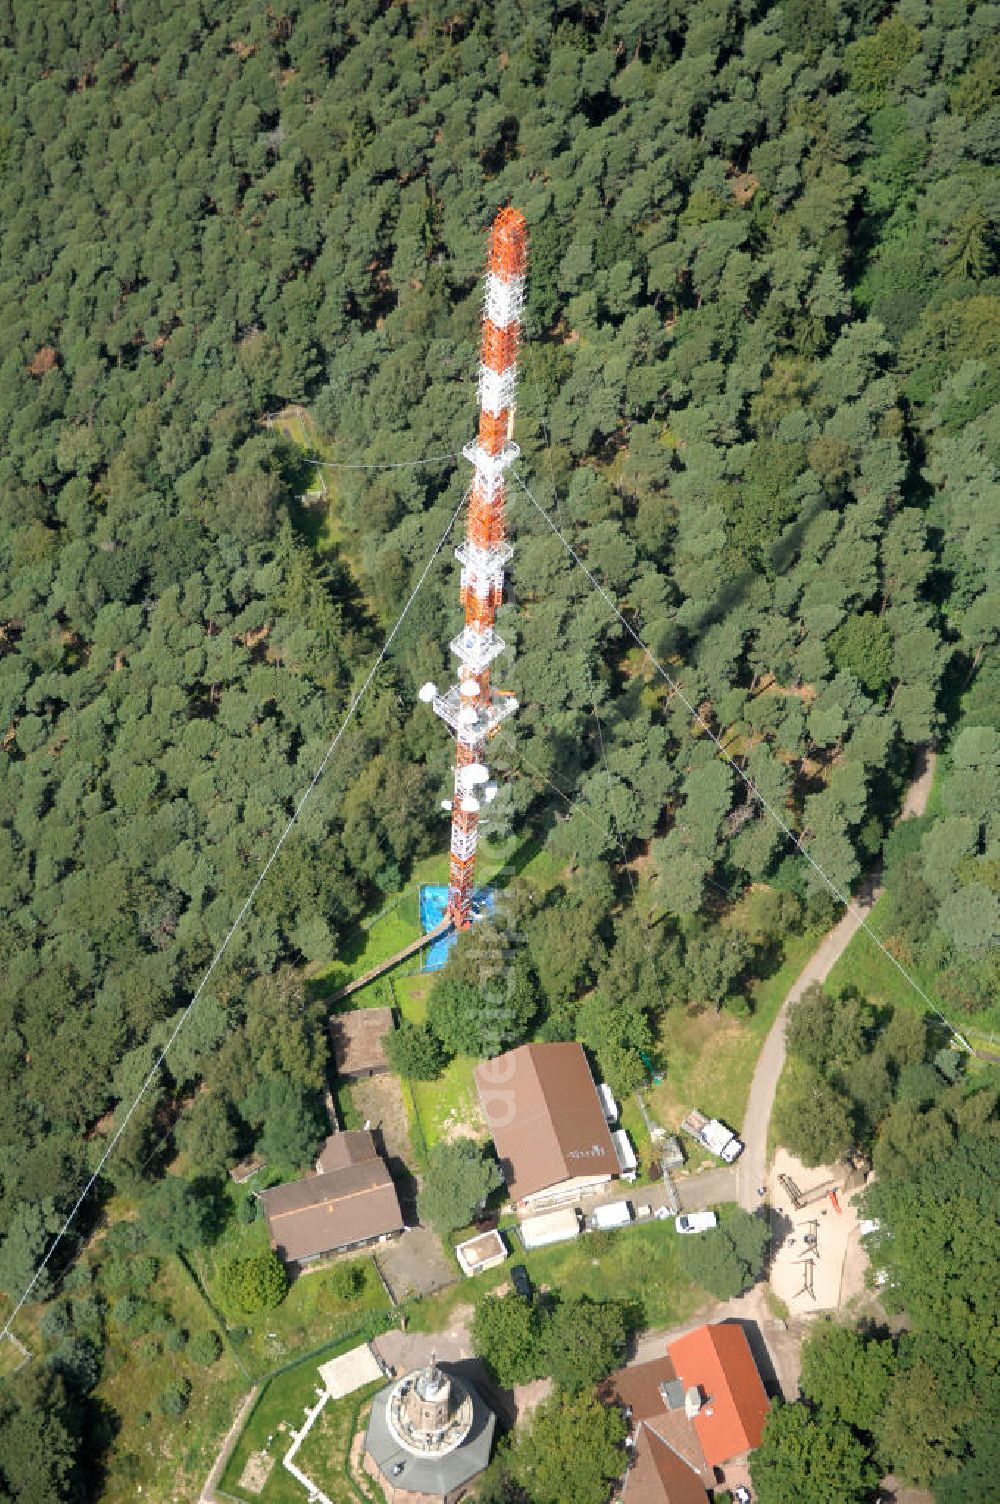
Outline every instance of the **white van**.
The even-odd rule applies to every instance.
[[[604,1230],[618,1228],[629,1224],[632,1220],[632,1209],[630,1203],[626,1201],[621,1201],[597,1207],[591,1214],[590,1221],[591,1228],[595,1230]]]
[[[689,1234],[700,1233],[715,1228],[718,1224],[717,1215],[711,1211],[701,1211],[703,1212],[682,1213],[675,1218],[675,1230],[681,1234]]]

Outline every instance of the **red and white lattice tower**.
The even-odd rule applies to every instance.
[[[518,706],[515,697],[491,687],[490,666],[506,646],[495,628],[495,613],[502,599],[505,564],[513,551],[504,534],[505,472],[520,452],[512,440],[521,309],[523,305],[527,248],[527,225],[522,213],[507,207],[496,215],[489,238],[479,383],[480,414],[478,439],[462,451],[474,468],[465,539],[455,553],[461,565],[461,601],[465,611],[465,625],[450,647],[461,664],[459,683],[440,695],[428,684],[421,693],[456,734],[456,751],[451,833],[448,915],[458,930],[470,926],[481,804],[496,794],[485,761],[486,744]]]

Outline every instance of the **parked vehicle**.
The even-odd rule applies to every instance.
[[[681,1234],[689,1234],[700,1233],[712,1229],[718,1225],[717,1215],[711,1211],[703,1211],[677,1215],[675,1219],[675,1230]]]
[[[697,1110],[692,1110],[682,1122],[681,1129],[693,1137],[713,1154],[727,1163],[735,1161],[743,1151],[744,1144],[724,1123],[715,1119],[709,1119]]]
[[[591,1214],[590,1223],[592,1230],[605,1230],[617,1228],[629,1224],[632,1220],[632,1208],[630,1202],[624,1201],[597,1207]]]
[[[519,1296],[528,1301],[532,1299],[533,1289],[530,1277],[526,1268],[523,1264],[515,1264],[510,1271],[511,1281],[515,1291]]]

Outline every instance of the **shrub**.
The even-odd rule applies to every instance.
[[[48,1343],[57,1344],[69,1332],[71,1324],[69,1310],[65,1303],[61,1302],[48,1308],[41,1317],[40,1328],[43,1336]]]
[[[279,1304],[287,1292],[288,1278],[284,1266],[272,1250],[256,1257],[231,1259],[222,1269],[220,1281],[224,1297],[227,1303],[248,1314],[270,1309]]]
[[[130,1260],[127,1271],[126,1278],[129,1289],[137,1293],[141,1293],[147,1290],[153,1283],[159,1270],[158,1260],[152,1255],[144,1255]]]
[[[67,1273],[63,1281],[63,1288],[66,1294],[82,1295],[88,1293],[93,1283],[95,1271],[91,1264],[81,1261],[73,1266]]]
[[[219,1334],[212,1329],[199,1332],[192,1336],[189,1343],[188,1352],[192,1361],[202,1367],[209,1367],[218,1359],[222,1351],[222,1344]]]
[[[131,1322],[140,1308],[141,1303],[137,1296],[131,1293],[126,1293],[117,1300],[112,1308],[112,1317],[118,1324],[125,1325]]]
[[[114,1255],[106,1260],[101,1266],[101,1282],[105,1289],[114,1291],[129,1285],[131,1261],[127,1258],[119,1255]]]
[[[72,1322],[77,1331],[89,1328],[99,1332],[102,1325],[104,1302],[95,1294],[87,1294],[72,1301]]]
[[[347,1301],[357,1295],[364,1286],[364,1270],[356,1263],[342,1263],[331,1269],[329,1277],[329,1287],[333,1295],[338,1299]]]
[[[134,1253],[146,1245],[147,1237],[145,1231],[139,1221],[122,1221],[114,1224],[109,1230],[104,1240],[105,1251],[110,1255],[118,1255]]]
[[[136,1334],[141,1335],[151,1332],[155,1325],[158,1309],[154,1303],[135,1296],[135,1306],[131,1320],[131,1325]]]
[[[184,1377],[171,1383],[162,1393],[159,1400],[159,1406],[164,1415],[175,1418],[181,1416],[186,1410],[190,1401],[191,1385],[190,1381]]]
[[[244,1226],[252,1224],[257,1219],[259,1212],[259,1202],[254,1194],[248,1194],[237,1203],[237,1219]]]
[[[175,1353],[182,1351],[186,1344],[187,1340],[187,1334],[185,1330],[178,1326],[174,1326],[168,1333],[166,1337],[165,1344],[166,1350]]]

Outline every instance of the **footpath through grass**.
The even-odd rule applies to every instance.
[[[291,1433],[303,1423],[305,1411],[315,1405],[321,1385],[318,1366],[367,1340],[364,1335],[356,1332],[319,1350],[271,1378],[263,1386],[222,1476],[221,1491],[246,1504],[261,1500],[266,1504],[303,1504],[304,1491],[281,1463],[292,1441]],[[355,1414],[361,1401],[379,1386],[374,1386],[338,1401],[329,1401],[296,1462],[337,1501],[357,1499],[342,1467],[344,1452],[337,1449],[346,1436],[345,1421]],[[248,1462],[254,1454],[274,1459],[266,1482],[260,1491],[252,1491],[239,1485]],[[322,1440],[325,1435],[333,1444],[325,1469],[322,1465]]]

